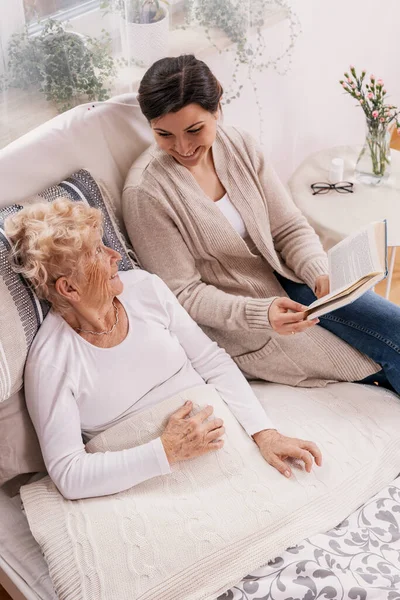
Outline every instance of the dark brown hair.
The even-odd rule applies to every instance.
[[[148,69],[140,83],[138,99],[142,112],[149,122],[171,112],[176,112],[190,104],[195,103],[211,113],[215,113],[218,109],[223,90],[221,85],[209,68],[203,61],[197,59],[192,55],[180,55],[182,56],[164,58],[156,62]]]

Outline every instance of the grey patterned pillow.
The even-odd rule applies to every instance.
[[[12,271],[9,261],[10,244],[4,233],[4,219],[22,209],[23,205],[13,205],[0,211],[0,379],[0,403],[6,400],[23,386],[23,370],[29,348],[38,329],[49,309],[49,303],[39,300],[21,275],[16,274]],[[122,257],[118,269],[124,271],[139,267],[132,250],[129,249],[113,217],[112,208],[108,207],[96,182],[87,170],[79,170],[58,185],[49,188],[38,195],[38,200],[42,199],[52,201],[61,196],[66,196],[75,201],[83,201],[102,211],[104,220],[104,244],[118,251]]]

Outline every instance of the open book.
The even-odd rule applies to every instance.
[[[329,294],[311,304],[305,312],[307,320],[313,319],[351,303],[387,276],[387,225],[386,221],[374,222],[360,231],[344,239],[328,251],[330,290]]]

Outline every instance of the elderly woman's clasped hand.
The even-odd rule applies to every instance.
[[[213,412],[213,406],[207,406],[201,410],[194,416],[189,416],[193,408],[193,403],[188,400],[185,404],[172,414],[164,431],[161,438],[166,455],[170,464],[189,459],[201,456],[209,452],[217,450],[223,447],[224,441],[221,439],[225,432],[222,419],[216,418],[209,420]]]

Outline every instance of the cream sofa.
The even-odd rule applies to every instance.
[[[140,112],[135,95],[126,94],[104,103],[88,104],[76,107],[32,131],[0,151],[0,208],[19,202],[58,182],[78,169],[85,168],[96,178],[105,183],[113,198],[115,214],[123,231],[120,201],[124,180],[133,161],[148,147],[152,140],[151,130]],[[11,498],[5,490],[0,488],[0,584],[6,588],[14,600],[55,600],[46,565],[34,540],[29,531],[25,517],[21,510],[18,496]],[[329,392],[321,390],[321,397],[330,398]],[[22,406],[23,400],[19,394],[18,406]],[[13,543],[1,543],[2,539]],[[354,393],[361,388],[354,387]],[[249,600],[254,597],[248,594]]]
[[[151,144],[152,136],[150,129],[139,108],[134,94],[125,94],[109,101],[82,105],[60,115],[25,135],[0,151],[0,209],[19,202],[57,183],[78,169],[85,168],[98,180],[103,180],[114,200],[115,213],[122,230],[120,203],[123,184],[131,163]],[[0,582],[9,592],[15,600],[24,598],[35,600],[42,597],[39,592],[41,580],[48,576],[46,566],[34,541],[29,535],[24,517],[20,510],[18,497],[11,499],[0,489],[3,494],[0,516],[7,514],[7,526],[21,542],[7,553],[0,550]],[[20,391],[6,403],[17,411],[22,410],[23,398]],[[32,439],[32,430],[17,432],[21,437],[21,444],[29,446],[37,441]],[[20,568],[16,570],[17,561],[12,561],[15,556],[27,556],[34,561],[27,572],[24,568],[24,561],[20,561]],[[47,592],[46,600],[53,596],[48,582],[44,587]],[[20,426],[26,421],[26,415],[22,414]],[[0,403],[0,420],[3,407]],[[38,584],[35,592],[34,578]],[[31,576],[36,568],[36,577]]]

